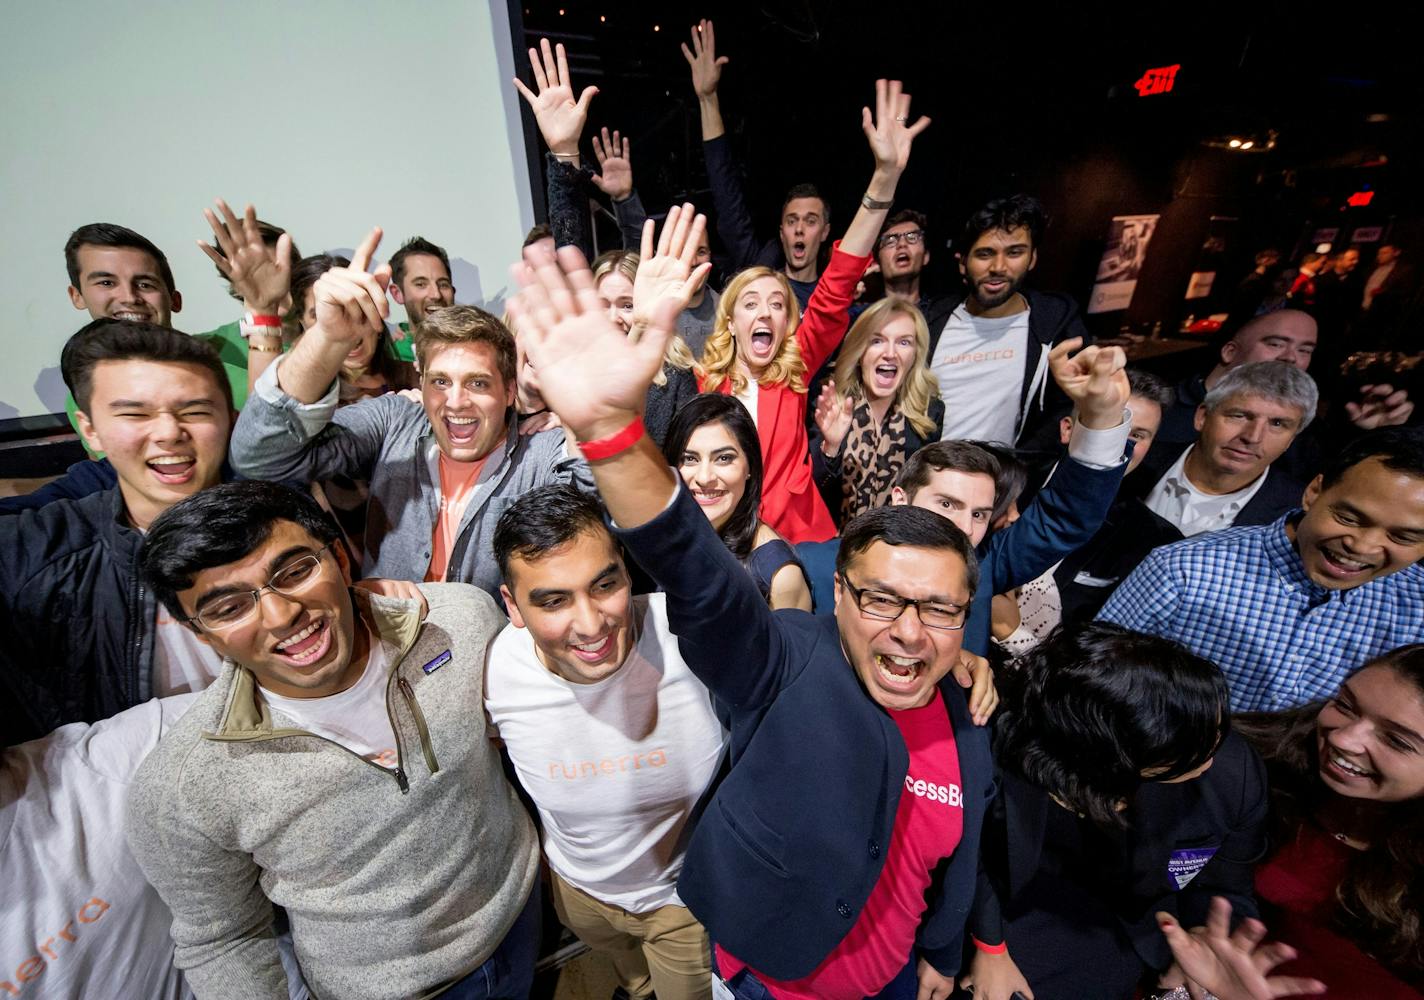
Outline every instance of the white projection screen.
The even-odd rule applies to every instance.
[[[78,0],[16,9],[0,39],[0,131],[3,135],[4,264],[0,269],[0,299],[5,305],[0,383],[0,420],[63,411],[65,394],[57,363],[63,342],[88,319],[68,302],[62,249],[69,232],[86,222],[115,222],[143,233],[167,252],[183,302],[173,325],[189,333],[203,332],[238,318],[240,309],[194,241],[211,235],[201,211],[220,195],[237,208],[252,201],[261,217],[289,230],[304,255],[353,247],[374,224],[384,228],[383,260],[408,236],[423,235],[451,253],[458,301],[502,308],[509,272],[533,215],[514,69],[508,11],[503,1],[424,0],[420,2],[227,0]],[[392,320],[404,319],[403,310],[392,302]]]

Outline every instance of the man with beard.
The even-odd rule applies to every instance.
[[[397,304],[404,306],[408,320],[397,325],[397,332],[392,333],[391,344],[398,359],[415,363],[413,331],[430,310],[454,305],[455,294],[448,254],[445,249],[417,235],[403,243],[390,260],[392,275],[389,291]]]
[[[1091,340],[1069,295],[1031,291],[1021,287],[1037,260],[1037,251],[1047,219],[1037,199],[1021,194],[989,202],[969,217],[957,251],[965,284],[964,297],[953,303],[944,322],[931,321],[930,363],[947,408],[942,440],[970,439],[1017,444],[1057,410],[1068,410],[1049,378],[1049,353],[1056,344],[1075,337]]]

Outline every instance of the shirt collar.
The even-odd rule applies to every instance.
[[[1320,586],[1311,579],[1306,572],[1298,550],[1286,531],[1287,524],[1295,525],[1303,514],[1302,508],[1295,508],[1276,520],[1265,534],[1264,551],[1271,568],[1290,590],[1298,590],[1312,597],[1327,598],[1340,593]]]

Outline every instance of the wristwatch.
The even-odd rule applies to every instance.
[[[870,197],[869,193],[865,193],[860,201],[864,207],[871,210],[889,210],[893,205],[893,201],[879,201]]]

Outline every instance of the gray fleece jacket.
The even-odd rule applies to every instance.
[[[301,486],[338,475],[370,481],[362,576],[423,581],[430,566],[433,536],[441,499],[437,440],[422,406],[397,394],[386,394],[337,409],[337,383],[316,403],[304,405],[281,391],[276,380],[281,358],[260,376],[234,429],[229,450],[230,463],[241,476]],[[492,546],[495,527],[504,509],[522,494],[545,484],[574,482],[581,490],[593,491],[592,476],[585,461],[565,456],[563,431],[556,429],[521,437],[512,419],[505,442],[487,458],[452,545],[446,580],[474,584],[498,599],[500,576]]]
[[[400,751],[397,770],[379,767],[330,740],[305,732],[266,704],[251,672],[230,661],[142,765],[129,792],[128,841],[145,875],[172,911],[175,958],[200,1000],[287,1000],[288,988],[273,935],[273,903],[286,908],[300,968],[314,997],[324,1000],[378,1000],[430,996],[484,963],[519,916],[538,875],[538,842],[532,822],[502,773],[499,758],[485,734],[482,698],[485,648],[506,622],[489,597],[468,585],[423,585],[430,611],[422,624],[417,603],[356,593],[359,609],[380,635],[394,666],[385,692]]]

